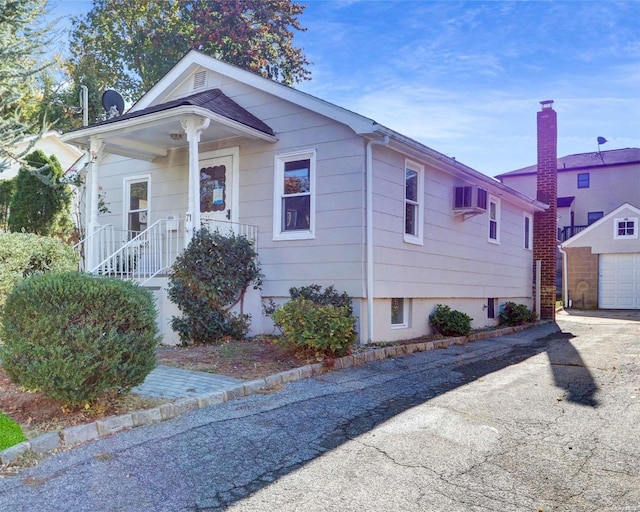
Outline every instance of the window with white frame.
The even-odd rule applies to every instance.
[[[533,246],[533,216],[528,213],[524,214],[523,224],[524,244],[524,248],[528,250],[532,250]]]
[[[489,242],[496,243],[500,243],[500,201],[497,197],[489,196],[488,219],[489,219],[488,228],[488,238]]]
[[[401,298],[391,298],[391,328],[404,328],[408,327],[408,308],[410,303],[409,299]]]
[[[140,232],[144,231],[148,227],[149,213],[149,187],[150,179],[147,175],[139,177],[129,178],[125,180],[125,196],[126,218],[126,229],[130,232],[130,237],[135,236]]]
[[[628,216],[624,218],[618,218],[614,219],[614,239],[633,239],[638,238],[638,218],[636,217],[629,218]]]
[[[274,239],[299,239],[310,238],[314,237],[315,217],[315,163],[316,157],[315,150],[276,156],[275,163],[274,218]]]
[[[404,241],[411,243],[422,244],[423,238],[424,201],[423,196],[424,166],[408,160],[405,163],[405,177],[404,222],[405,226]]]

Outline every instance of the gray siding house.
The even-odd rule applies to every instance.
[[[474,328],[495,325],[500,305],[509,300],[533,306],[533,215],[547,206],[370,119],[192,50],[126,113],[66,134],[63,139],[87,151],[87,233],[84,248],[86,270],[135,278],[156,291],[166,344],[178,341],[167,325],[176,310],[165,296],[168,267],[201,225],[242,234],[254,240],[265,279],[262,290],[247,295],[243,310],[252,314],[252,334],[273,332],[272,322],[262,314],[262,301],[284,302],[291,286],[332,285],[352,296],[361,343],[408,339],[429,333],[428,316],[438,302],[472,315]],[[111,213],[99,215],[98,200],[106,202]]]

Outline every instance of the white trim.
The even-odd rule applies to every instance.
[[[614,239],[638,239],[638,217],[620,217],[614,218],[613,227],[614,235]],[[618,234],[619,226],[619,222],[633,222],[633,235],[622,235]]]
[[[232,189],[231,200],[231,222],[239,222],[239,167],[240,149],[238,145],[233,147],[225,148],[205,152],[199,154],[199,167],[201,162],[208,159],[224,157],[230,156],[232,159],[232,181],[231,185]]]
[[[275,155],[274,160],[274,194],[273,217],[273,241],[311,239],[315,238],[316,194],[316,150],[312,149]],[[309,183],[310,209],[309,230],[302,230],[282,231],[282,200],[284,193],[283,185],[284,181],[284,163],[303,159],[309,159]]]
[[[404,242],[417,245],[423,245],[424,221],[424,204],[425,200],[424,193],[424,166],[412,160],[405,159],[403,187],[403,224]],[[417,235],[406,233],[406,208],[407,204],[406,191],[406,175],[407,169],[417,173],[417,200],[415,204],[417,207]],[[414,204],[412,201],[410,204]]]
[[[488,200],[487,211],[487,217],[488,221],[487,226],[487,239],[489,243],[500,244],[501,216],[501,204],[499,198],[489,194]],[[496,223],[496,238],[491,238],[491,225],[492,221]],[[496,206],[495,219],[491,219],[491,205],[493,202]]]
[[[123,226],[123,230],[127,231],[129,230],[128,219],[130,208],[130,184],[146,182],[147,184],[147,226],[151,226],[151,174],[145,174],[143,175],[129,176],[123,177],[123,220],[122,218]]]

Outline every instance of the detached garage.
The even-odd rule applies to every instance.
[[[599,280],[598,307],[604,309],[640,309],[640,253],[600,254],[599,259]]]
[[[560,247],[563,254],[563,277],[564,301],[579,309],[640,309],[640,240],[638,236],[640,209],[630,204],[626,203],[591,225],[580,233],[564,242]]]

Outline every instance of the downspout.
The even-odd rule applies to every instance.
[[[383,139],[379,140],[372,140],[367,143],[366,150],[365,172],[366,178],[366,283],[367,317],[367,343],[371,343],[373,339],[374,282],[373,273],[374,268],[373,263],[373,166],[372,147],[375,145],[389,145],[389,136],[385,135]]]
[[[557,246],[559,250],[562,255],[562,286],[563,304],[563,308],[569,308],[568,295],[568,260],[567,262],[568,256],[565,250],[563,249],[561,243]]]

